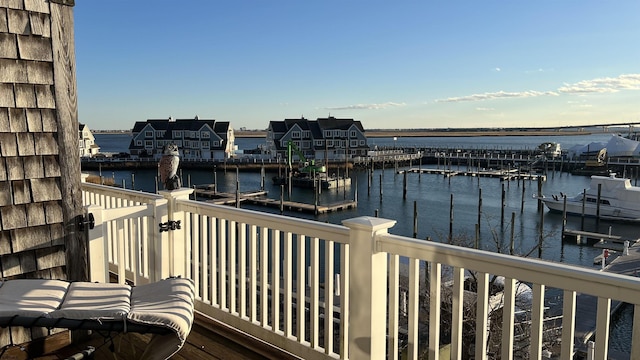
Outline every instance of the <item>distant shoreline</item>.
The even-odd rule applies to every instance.
[[[476,131],[451,129],[447,130],[411,130],[407,129],[397,130],[365,130],[366,136],[371,138],[382,137],[468,137],[491,136],[565,136],[588,135],[595,133],[594,131],[579,131],[541,130],[534,129],[528,130],[524,129],[512,130],[480,130]],[[236,130],[234,133],[237,138],[262,138],[266,137],[266,131],[244,131]],[[131,131],[110,131],[105,130],[101,131],[94,131],[95,134],[131,134]]]

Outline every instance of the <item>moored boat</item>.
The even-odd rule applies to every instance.
[[[582,215],[593,217],[598,216],[603,219],[611,220],[630,221],[640,221],[640,187],[632,186],[630,179],[616,178],[614,173],[609,176],[592,176],[590,186],[585,192],[574,196],[566,198],[566,210],[567,214]],[[565,194],[558,195],[546,196],[541,197],[542,202],[553,212],[564,212],[564,198]]]

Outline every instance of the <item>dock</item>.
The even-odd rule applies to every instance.
[[[250,198],[246,199],[246,203],[274,208],[279,208],[282,206],[283,210],[295,211],[302,212],[320,214],[356,208],[357,206],[357,201],[353,200],[348,200],[330,204],[317,204],[319,205],[298,202],[290,201],[283,201],[265,198]]]
[[[534,174],[527,172],[521,172],[517,169],[503,170],[493,170],[489,169],[485,170],[466,170],[468,171],[460,170],[439,169],[429,168],[411,168],[407,170],[399,170],[398,173],[401,174],[405,172],[411,173],[430,174],[442,175],[446,177],[461,176],[481,177],[498,178],[504,181],[515,180],[536,180],[541,177],[543,181],[546,180],[546,175]]]

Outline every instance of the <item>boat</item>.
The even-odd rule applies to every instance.
[[[608,176],[601,176],[595,175],[591,176],[591,181],[590,186],[586,191],[575,196],[566,198],[566,214],[579,215],[594,217],[598,216],[602,219],[618,221],[640,221],[640,187],[632,186],[630,179],[619,178],[615,177],[616,173],[612,173]],[[565,194],[560,193],[559,195],[546,196],[542,196],[541,201],[553,212],[564,212],[564,200]]]

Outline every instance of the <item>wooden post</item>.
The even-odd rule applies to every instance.
[[[564,240],[565,236],[565,232],[567,220],[567,197],[565,194],[563,197],[563,208],[562,227],[561,240],[565,241]]]
[[[505,194],[505,189],[504,182],[500,185],[502,185],[501,194],[501,225],[505,224],[504,223],[504,214],[506,203],[505,198],[506,192]]]
[[[477,223],[479,227],[481,223],[482,205],[482,190],[483,189],[479,188],[478,199],[478,208]]]
[[[57,131],[58,159],[60,169],[60,187],[64,236],[67,280],[82,281],[88,280],[88,264],[87,251],[88,235],[79,229],[77,220],[83,213],[79,172],[80,168],[80,159],[78,155],[78,132],[79,124],[78,120],[75,48],[73,7],[52,2],[49,3],[51,24],[51,41],[53,57],[53,93],[55,104],[55,115]]]
[[[453,210],[454,200],[454,196],[452,192],[450,195],[450,209],[449,232],[449,243],[452,243],[453,239],[453,217],[454,213]]]
[[[416,238],[417,238],[418,225],[418,216],[417,205],[417,201],[414,200],[414,204],[413,217],[414,221],[413,222],[413,237]]]
[[[405,199],[406,201],[407,195],[407,171],[404,171],[403,176],[403,199]]]
[[[236,208],[240,208],[240,189],[239,172],[239,168],[240,167],[236,166],[236,183],[235,200],[235,204]]]
[[[514,250],[515,230],[515,212],[512,212],[511,217],[511,225],[510,244],[510,255],[512,255],[514,254]]]
[[[383,198],[383,176],[384,175],[380,174],[380,187],[379,191],[380,197],[380,202],[382,202]]]
[[[583,189],[582,205],[581,212],[581,230],[584,230],[585,210],[586,204],[586,189]]]
[[[522,214],[524,210],[525,196],[525,190],[526,184],[524,180],[522,182],[522,189],[521,202],[521,206],[520,210],[521,214]]]

